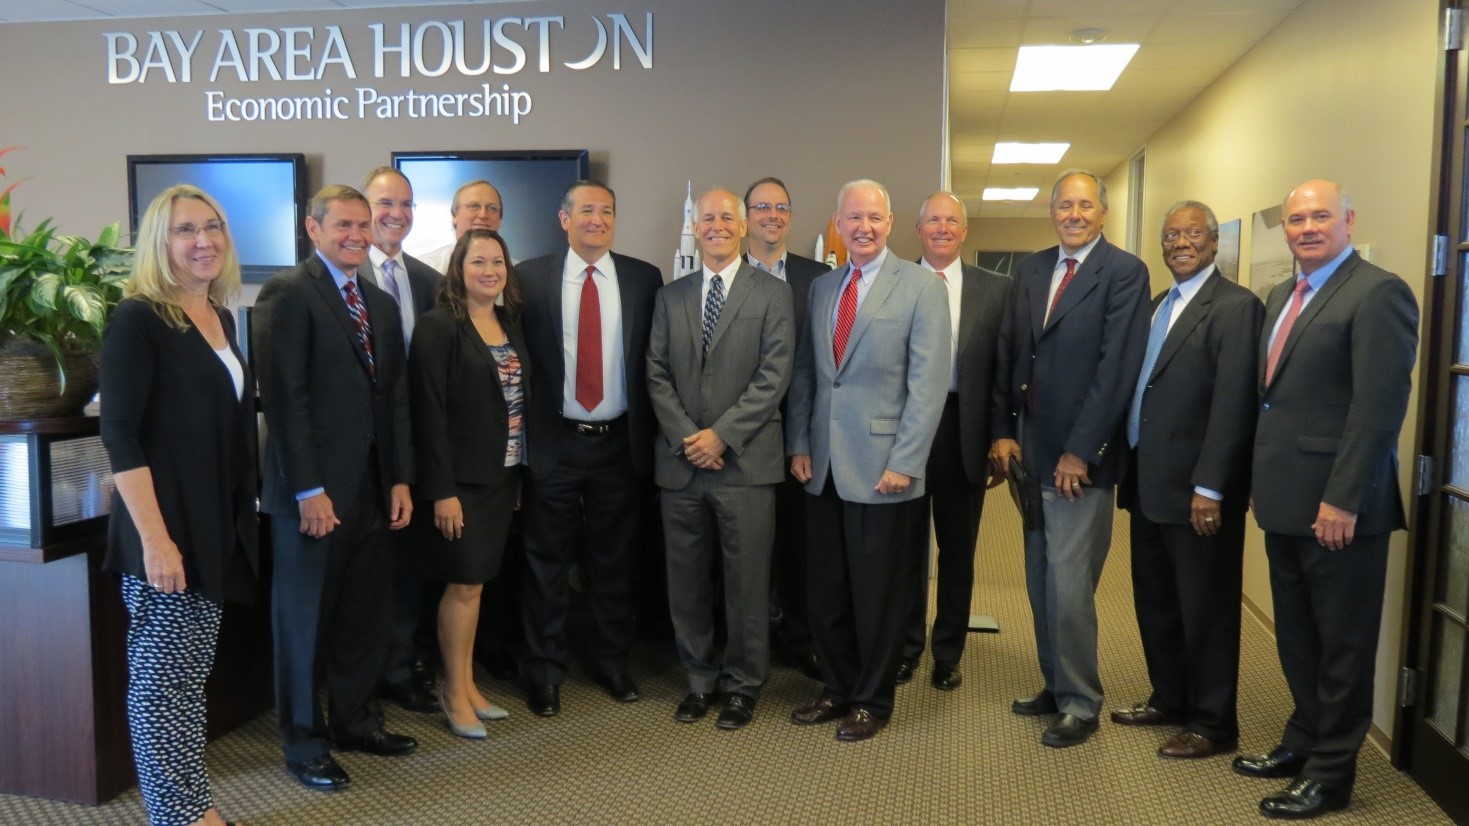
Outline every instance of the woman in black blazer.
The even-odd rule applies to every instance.
[[[240,289],[239,265],[219,204],[194,186],[180,185],[165,190],[147,207],[137,237],[134,265],[122,300],[109,320],[101,352],[101,432],[116,482],[103,569],[120,575],[122,596],[131,617],[126,640],[129,671],[127,715],[141,792],[151,824],[224,823],[211,798],[203,754],[206,736],[204,683],[212,667],[223,600],[253,601],[256,582],[256,501],[254,384],[234,340],[234,325],[224,302]]]
[[[472,657],[483,584],[497,575],[519,493],[520,467],[524,460],[523,409],[530,374],[519,319],[520,295],[504,240],[493,230],[472,230],[461,237],[452,253],[435,308],[417,319],[410,355],[410,384],[418,481],[413,494],[422,504],[413,511],[422,576],[446,582],[437,620],[445,674],[439,698],[451,731],[466,738],[485,738],[483,720],[503,719],[508,712],[486,699],[474,683]]]

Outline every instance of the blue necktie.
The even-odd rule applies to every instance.
[[[1139,442],[1141,405],[1147,384],[1159,356],[1168,331],[1173,306],[1180,293],[1176,285],[1168,293],[1152,322],[1144,360],[1130,407],[1127,425],[1127,434],[1129,445],[1135,448]]]
[[[712,277],[705,303],[702,325],[702,342],[701,359],[707,359],[707,355],[719,318],[725,298],[722,279],[718,273]]]

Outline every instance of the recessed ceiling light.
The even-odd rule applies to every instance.
[[[1110,89],[1138,49],[1138,44],[1114,44],[1108,45],[1060,46],[1021,46],[1009,90],[1013,92],[1032,91],[1104,91]]]
[[[983,190],[982,201],[1029,201],[1034,199],[1040,190],[1036,187],[1005,188],[993,187],[988,187]]]
[[[1069,148],[1070,143],[1034,143],[1002,142],[995,145],[991,163],[996,164],[1057,164]]]

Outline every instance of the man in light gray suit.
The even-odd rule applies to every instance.
[[[808,504],[808,600],[815,643],[824,667],[825,689],[817,699],[793,711],[791,722],[805,726],[840,719],[837,740],[866,741],[885,726],[892,712],[904,623],[918,588],[922,557],[913,541],[929,452],[947,396],[951,332],[947,295],[942,282],[916,264],[891,255],[886,246],[893,222],[889,193],[873,180],[858,180],[841,188],[834,220],[849,253],[849,264],[815,279],[810,292],[808,335],[799,345],[788,405],[791,421],[787,448],[792,457],[792,472],[812,497]]]
[[[647,382],[660,433],[655,442],[655,482],[660,486],[671,613],[678,655],[688,674],[690,691],[674,712],[678,722],[693,722],[705,716],[716,690],[727,698],[715,725],[724,729],[741,729],[752,720],[754,707],[769,670],[768,617],[770,556],[774,534],[775,487],[784,477],[780,404],[790,380],[795,335],[791,292],[787,283],[740,260],[740,248],[747,228],[743,201],[730,190],[714,189],[702,196],[697,205],[695,231],[704,263],[699,275],[681,278],[661,288],[656,299],[647,357]],[[715,651],[711,568],[722,559],[728,639],[721,662]]]

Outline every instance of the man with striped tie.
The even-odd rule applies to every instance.
[[[350,781],[329,750],[362,751],[382,756],[408,754],[418,746],[414,738],[385,732],[373,696],[387,654],[389,609],[393,598],[394,545],[388,532],[408,525],[413,507],[408,489],[414,478],[401,317],[396,302],[382,290],[359,277],[371,242],[371,212],[366,197],[347,185],[329,185],[313,196],[305,224],[316,251],[298,266],[273,276],[260,291],[255,314],[262,405],[268,429],[261,510],[270,515],[275,566],[272,596],[277,711],[287,769],[309,789],[337,789]],[[329,731],[316,696],[317,675],[324,675],[330,712]]]
[[[913,540],[928,457],[949,388],[950,321],[946,288],[932,273],[888,251],[893,212],[887,190],[875,181],[858,179],[841,187],[834,220],[849,253],[849,264],[817,278],[810,289],[808,335],[799,344],[788,404],[791,420],[787,446],[793,474],[808,491],[808,605],[815,645],[823,665],[825,688],[816,699],[792,712],[793,724],[812,725],[840,719],[836,739],[849,742],[870,739],[886,725],[892,713],[905,621],[920,584],[922,557]]]
[[[647,360],[648,391],[660,426],[654,449],[655,480],[660,488],[666,549],[669,601],[677,652],[688,676],[689,692],[674,713],[680,723],[704,717],[716,692],[725,699],[716,726],[736,730],[748,724],[769,671],[769,578],[775,523],[775,486],[784,478],[784,449],[779,406],[789,382],[795,337],[790,288],[785,282],[740,260],[740,245],[746,233],[746,208],[732,191],[715,188],[698,199],[694,227],[703,262],[701,270],[662,287],[656,299]],[[722,569],[727,640],[721,656],[715,650],[714,566]]]

